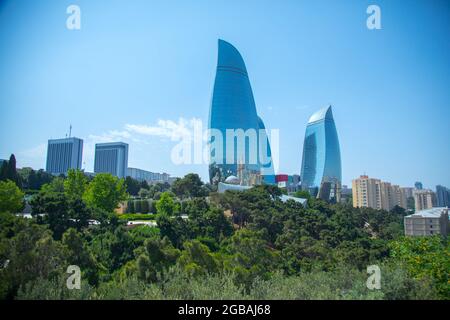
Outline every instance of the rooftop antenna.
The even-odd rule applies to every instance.
[[[71,136],[72,126],[70,123],[69,134],[69,139]]]

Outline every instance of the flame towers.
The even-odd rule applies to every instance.
[[[304,142],[302,163],[301,170],[301,181],[302,189],[309,191],[311,195],[332,202],[339,202],[340,198],[341,182],[341,162],[339,142],[331,106],[315,112],[310,118],[307,125]]]
[[[247,185],[260,183],[264,175],[273,175],[273,169],[269,145],[264,124],[258,116],[252,90],[244,61],[241,55],[235,47],[226,41],[218,40],[218,60],[209,118],[209,122],[211,150],[209,172],[211,183],[222,181],[231,175],[238,176],[243,184]]]

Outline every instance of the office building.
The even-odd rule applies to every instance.
[[[46,165],[46,171],[54,175],[67,174],[68,169],[76,169],[81,170],[82,164],[83,140],[75,137],[68,137],[70,138],[56,139],[52,139],[48,140],[47,156]]]
[[[424,189],[416,189],[415,191],[414,189],[414,194],[415,212],[427,209],[430,209],[436,206],[436,195],[432,190]]]
[[[265,127],[262,119],[258,116],[252,90],[244,60],[236,48],[226,41],[218,40],[218,59],[209,118],[210,135],[209,140],[211,147],[209,171],[210,183],[215,184],[225,180],[229,175],[238,176],[247,185],[264,182],[263,175],[274,175],[271,157],[271,151]],[[231,131],[232,137],[228,136]]]
[[[340,149],[338,137],[331,106],[330,106],[318,111],[311,116],[308,122],[304,139],[303,154],[301,169],[301,183],[302,189],[307,190],[312,196],[332,202],[340,202],[341,180],[341,164]]]
[[[440,185],[438,185],[436,186],[436,190],[437,206],[440,207],[450,207],[450,189]]]
[[[438,207],[430,209],[421,210],[413,214],[404,217],[405,236],[429,236],[438,235],[447,236],[449,229],[449,223],[448,208],[444,207]]]
[[[127,170],[127,176],[128,176],[139,181],[145,181],[150,184],[161,182],[161,183],[168,182],[170,183],[170,175],[166,173],[157,173],[144,170],[136,168],[132,168],[130,166]]]
[[[114,142],[110,143],[100,143],[95,145],[95,152],[94,171],[96,174],[101,173],[108,173],[119,178],[125,178],[127,173],[128,163],[128,144],[121,142]]]
[[[415,182],[415,189],[420,190],[424,189],[423,188],[423,186],[422,182]]]

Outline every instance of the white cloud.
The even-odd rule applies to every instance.
[[[125,125],[125,130],[134,133],[146,136],[155,136],[159,137],[168,138],[173,141],[177,141],[183,139],[190,139],[192,135],[193,129],[195,124],[202,121],[199,119],[193,118],[191,119],[179,118],[178,123],[171,120],[158,120],[157,125],[155,126],[128,124]]]
[[[47,146],[44,142],[40,144],[35,146],[21,151],[17,153],[16,157],[17,161],[17,167],[26,167],[41,168],[45,167],[45,163],[46,157]]]
[[[149,138],[156,137],[163,141],[169,139],[172,141],[178,141],[184,139],[191,139],[194,126],[202,122],[200,119],[194,118],[188,119],[180,117],[177,122],[172,120],[165,120],[161,119],[157,121],[156,125],[136,124],[125,124],[123,128],[119,130],[110,130],[101,134],[90,134],[84,142],[83,159],[83,167],[88,171],[93,170],[93,166],[95,155],[95,144],[100,143],[115,142],[122,141],[130,144],[130,153],[131,153],[139,149],[138,145],[146,145],[150,144]]]

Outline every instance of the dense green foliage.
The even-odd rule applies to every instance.
[[[100,173],[95,176],[93,180],[89,185],[83,195],[83,198],[86,203],[91,206],[100,209],[110,212],[114,211],[118,206],[119,203],[127,198],[126,189],[124,181],[105,173]]]
[[[0,212],[7,212],[16,213],[20,212],[23,208],[24,204],[24,199],[23,201],[24,194],[17,186],[13,181],[7,180],[5,181],[0,181]]]
[[[21,178],[16,169],[16,159],[14,155],[15,154],[12,154],[9,159],[8,161],[4,161],[0,167],[0,181],[4,181],[8,180],[13,181],[20,189],[22,185],[22,182]]]
[[[357,209],[348,205],[336,204],[332,205],[316,199],[309,199],[307,209],[294,201],[281,202],[281,189],[271,186],[259,186],[243,192],[229,192],[219,194],[209,191],[195,175],[189,175],[174,184],[174,189],[153,192],[154,214],[114,214],[118,203],[127,199],[126,182],[102,173],[89,182],[80,172],[73,171],[65,178],[55,178],[32,197],[33,219],[17,217],[3,210],[0,214],[0,298],[9,299],[263,299],[449,299],[449,246],[447,240],[439,237],[421,238],[406,238],[402,236],[404,210],[396,208],[390,212],[365,208]],[[65,271],[70,264],[79,266],[82,273],[82,290],[68,290],[65,284],[68,275]],[[381,290],[371,290],[366,287],[367,265],[379,265],[381,272]],[[157,228],[143,225],[127,226],[126,221],[148,219],[157,221]]]

